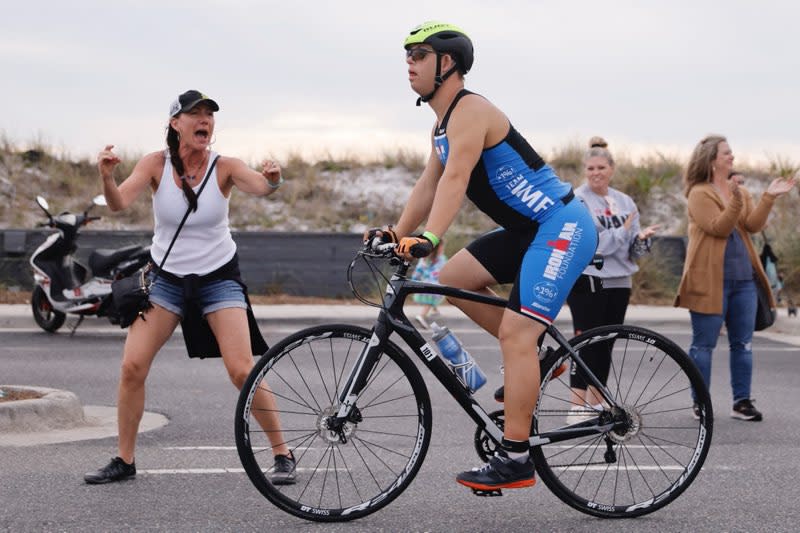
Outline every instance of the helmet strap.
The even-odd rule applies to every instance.
[[[436,74],[434,80],[434,89],[429,94],[418,97],[416,104],[419,107],[421,103],[430,101],[434,96],[436,92],[446,79],[450,77],[453,73],[457,71],[457,65],[455,65],[443,75],[441,73],[441,54],[436,51]]]

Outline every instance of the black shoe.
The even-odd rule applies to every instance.
[[[119,457],[114,457],[109,464],[101,469],[94,472],[85,473],[84,479],[87,484],[102,484],[136,478],[136,472],[135,461],[130,464],[126,463]]]
[[[701,416],[700,407],[698,403],[693,403],[692,410],[692,415],[695,420],[700,420]]]
[[[504,386],[500,386],[494,393],[494,398],[496,402],[503,403],[504,401]]]
[[[762,413],[753,406],[753,400],[749,399],[744,399],[735,403],[732,410],[731,415],[732,418],[748,421],[762,421],[763,417]]]
[[[456,482],[476,490],[494,490],[506,488],[520,488],[533,486],[535,482],[535,468],[532,460],[529,455],[522,459],[510,459],[502,450],[498,450],[488,463],[482,467],[458,474]]]
[[[296,483],[296,462],[292,453],[290,451],[289,455],[275,455],[274,460],[274,465],[273,469],[269,474],[269,479],[273,485],[288,485]]]

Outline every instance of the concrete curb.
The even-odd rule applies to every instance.
[[[76,395],[72,392],[48,388],[17,385],[0,385],[0,389],[8,391],[30,391],[40,394],[41,398],[14,401],[0,402],[0,432],[5,433],[13,431],[18,432],[32,432],[71,428],[85,424],[84,411]]]
[[[93,406],[82,406],[77,396],[69,391],[40,387],[16,385],[0,385],[2,391],[28,391],[40,394],[40,398],[0,402],[0,446],[28,446],[104,438],[117,436],[117,407]],[[163,427],[168,423],[167,417],[157,413],[145,412],[139,427],[140,433]]]

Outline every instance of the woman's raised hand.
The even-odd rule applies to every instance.
[[[113,152],[114,145],[106,145],[104,149],[97,155],[97,165],[101,178],[107,179],[111,177],[114,169],[122,160],[115,154]]]
[[[787,193],[793,189],[797,181],[798,180],[794,177],[790,178],[777,178],[772,181],[769,185],[766,191],[768,193],[777,196]]]
[[[267,181],[274,187],[281,183],[281,169],[280,165],[276,161],[268,160],[264,162],[262,168],[262,174]]]
[[[639,240],[645,240],[655,235],[660,228],[662,224],[654,224],[643,229],[639,232],[638,236]]]

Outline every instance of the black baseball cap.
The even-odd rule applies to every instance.
[[[214,112],[219,111],[219,105],[211,98],[197,90],[188,90],[177,97],[170,106],[169,117],[174,117],[180,113],[187,112],[202,102],[207,102]]]

